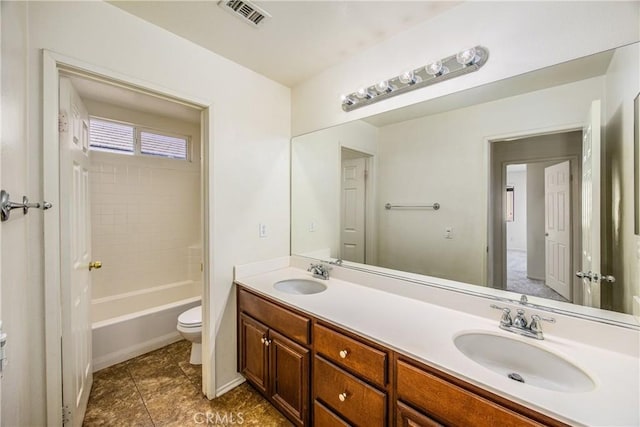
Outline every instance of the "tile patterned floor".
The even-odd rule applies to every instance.
[[[289,422],[253,388],[245,383],[220,397],[210,401],[201,392],[201,367],[189,364],[190,343],[183,340],[160,349],[94,373],[94,381],[83,426],[138,426],[142,427],[173,426],[226,426],[239,425],[269,427],[292,426]]]

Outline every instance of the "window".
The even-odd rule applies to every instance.
[[[505,211],[506,217],[506,222],[514,222],[514,210],[515,206],[514,197],[514,193],[515,189],[514,186],[506,186],[506,213]]]
[[[143,155],[184,160],[188,160],[189,146],[189,137],[181,136],[144,128],[129,124],[91,117],[90,122],[90,148],[93,150],[132,155]]]
[[[187,159],[187,152],[188,142],[186,137],[178,137],[160,134],[145,130],[140,132],[140,150],[142,154],[185,160]]]
[[[135,129],[133,126],[115,122],[90,118],[90,148],[94,150],[121,153],[134,154],[135,150]]]

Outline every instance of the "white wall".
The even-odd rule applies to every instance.
[[[289,254],[289,179],[290,95],[289,89],[104,2],[2,2],[2,88],[2,122],[13,124],[2,128],[2,183],[14,197],[25,194],[36,200],[42,197],[41,49],[45,48],[124,75],[200,99],[211,99],[213,123],[209,140],[203,142],[209,146],[211,221],[211,315],[212,337],[216,343],[216,352],[207,356],[215,366],[215,385],[219,387],[237,378],[236,368],[235,305],[231,297],[233,265]],[[3,379],[2,417],[5,425],[45,425],[44,316],[42,212],[34,212],[23,218],[19,215],[3,225],[2,258],[2,312],[9,337],[8,356],[11,362]],[[257,230],[260,222],[268,224],[269,237],[260,240]],[[229,84],[241,80],[241,85]]]
[[[291,253],[302,255],[328,249],[331,257],[339,257],[340,235],[340,208],[341,146],[376,156],[377,152],[378,134],[377,128],[365,122],[353,122],[294,138],[292,142],[291,167],[293,177],[291,190],[292,200],[292,213],[291,226],[292,232]],[[309,231],[312,221],[315,225],[315,231]]]
[[[613,57],[605,77],[607,96],[603,104],[606,123],[604,160],[606,171],[603,175],[612,177],[605,183],[602,196],[603,217],[609,228],[604,230],[603,243],[606,247],[603,259],[606,270],[602,274],[613,274],[616,278],[616,283],[612,285],[607,284],[603,285],[603,293],[611,292],[612,300],[603,302],[611,305],[613,309],[626,312],[632,312],[632,296],[640,296],[640,240],[634,233],[634,108],[633,101],[640,91],[640,46],[637,45],[618,50]]]
[[[611,2],[607,1],[585,2],[504,2],[465,2],[425,23],[418,25],[351,58],[336,65],[293,88],[293,134],[297,135],[430,99],[612,48],[639,40],[639,2]],[[480,71],[377,103],[348,113],[342,111],[339,100],[340,94],[353,92],[359,87],[398,75],[405,69],[421,66],[478,43],[490,50],[490,59]]]
[[[575,126],[581,123],[592,101],[602,97],[603,78],[599,77],[568,84],[391,125],[380,128],[378,171],[379,223],[379,261],[382,266],[478,284],[485,284],[487,234],[488,140],[515,134],[534,134],[553,127]],[[380,206],[388,201],[399,202],[441,203],[440,210],[386,211]],[[445,227],[453,227],[453,239],[444,239]]]
[[[507,234],[507,250],[527,251],[527,169],[515,171],[508,166],[507,169],[507,185],[514,186],[514,221],[508,222],[506,226]]]

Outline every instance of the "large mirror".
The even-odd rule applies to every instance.
[[[633,316],[634,298],[640,295],[637,240],[634,234],[634,100],[640,89],[640,44],[636,43],[419,104],[292,138],[292,254],[328,261],[343,260],[344,266],[400,276],[410,273],[413,280],[516,300],[525,295],[536,304],[557,310],[637,325]]]

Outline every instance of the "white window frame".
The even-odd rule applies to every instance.
[[[93,151],[120,155],[135,156],[150,158],[170,160],[192,162],[192,149],[191,136],[137,124],[135,123],[92,115],[90,115],[89,120],[94,119],[132,127],[134,135],[133,148],[133,152],[119,152],[112,150],[89,147],[89,149]],[[186,142],[186,155],[185,159],[150,154],[142,153],[141,148],[141,133],[143,132],[152,133],[158,135],[184,139]]]

